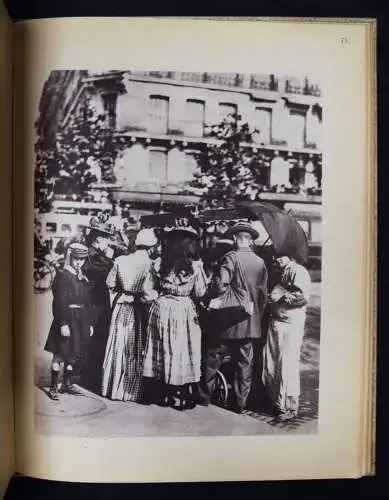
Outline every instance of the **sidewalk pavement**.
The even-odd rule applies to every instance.
[[[272,426],[272,417],[254,412],[244,415],[238,415],[217,406],[199,407],[182,413],[169,408],[162,408],[155,405],[145,406],[130,402],[119,402],[111,401],[79,388],[80,396],[62,395],[60,402],[51,401],[42,388],[50,383],[50,366],[51,356],[43,351],[43,347],[51,321],[51,293],[36,295],[35,314],[35,332],[37,343],[35,374],[36,428],[38,433],[70,436],[107,438],[111,437],[164,436],[219,436],[281,434],[286,432],[296,434],[309,434],[317,431],[317,421],[319,397],[320,312],[320,311],[320,283],[314,283],[307,318],[307,323],[301,358],[301,382],[300,415],[296,420],[282,425]]]
[[[40,434],[46,434],[73,437],[83,437],[106,438],[121,437],[226,436],[264,435],[288,433],[308,434],[316,431],[316,421],[309,421],[294,427],[275,427],[271,425],[271,417],[259,416],[255,414],[238,415],[227,410],[213,405],[206,407],[198,406],[192,410],[180,412],[170,408],[163,408],[156,405],[145,406],[137,403],[112,401],[103,398],[89,392],[78,386],[79,395],[60,395],[60,401],[51,401],[43,389],[36,387],[35,392],[36,411],[35,416],[36,431]]]

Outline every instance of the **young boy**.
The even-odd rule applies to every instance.
[[[93,334],[93,309],[90,299],[90,283],[82,271],[83,266],[88,255],[88,247],[78,243],[73,243],[68,247],[64,269],[57,272],[52,286],[53,298],[53,319],[45,347],[45,350],[53,354],[51,369],[51,386],[49,392],[49,397],[54,400],[58,400],[58,382],[61,364],[64,363],[63,378],[60,392],[74,394],[75,389],[71,382],[71,376],[75,370],[80,371],[86,362],[90,338]]]

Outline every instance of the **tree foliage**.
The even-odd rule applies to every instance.
[[[240,115],[234,114],[227,117],[220,125],[211,127],[207,135],[211,140],[206,149],[197,156],[199,170],[191,184],[193,191],[201,196],[202,204],[206,206],[227,206],[233,204],[233,200],[240,199],[253,200],[258,199],[260,193],[267,191],[274,191],[279,187],[270,185],[270,169],[273,153],[261,147],[261,136],[260,131],[243,122]],[[285,189],[294,193],[300,193],[303,188],[296,179],[289,188]],[[319,186],[321,186],[321,167],[316,165],[315,175]]]
[[[198,155],[199,172],[195,176],[191,186],[201,193],[203,199],[209,201],[218,200],[221,205],[229,204],[233,199],[254,197],[258,192],[266,188],[263,176],[263,170],[270,159],[267,155],[259,152],[253,144],[259,131],[250,127],[248,123],[242,122],[240,115],[229,115],[220,125],[212,127],[208,134],[208,138],[215,139],[208,146],[206,151]]]
[[[63,195],[72,199],[82,199],[86,197],[92,183],[101,181],[114,182],[113,165],[118,152],[118,146],[117,141],[105,115],[96,115],[90,102],[86,101],[72,117],[66,125],[58,129],[52,144],[48,148],[43,137],[39,137],[35,145],[36,164],[35,175],[35,208],[42,212],[49,210],[53,198],[57,195]]]

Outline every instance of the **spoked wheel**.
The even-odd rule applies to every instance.
[[[216,374],[214,390],[213,397],[213,401],[215,405],[222,406],[226,406],[228,399],[228,395],[229,391],[227,382],[225,377],[223,373],[218,370]]]
[[[45,292],[50,289],[54,278],[55,271],[52,266],[48,263],[40,260],[34,261],[34,290],[39,293]]]

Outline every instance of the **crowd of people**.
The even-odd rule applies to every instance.
[[[115,255],[112,247],[113,233],[109,222],[92,222],[83,234],[64,245],[65,264],[56,274],[52,288],[53,298],[53,319],[44,350],[52,353],[50,399],[59,400],[61,394],[78,392],[73,377],[78,374],[82,386],[109,399],[172,407],[178,410],[188,410],[198,405],[208,406],[212,401],[217,375],[227,353],[231,370],[231,397],[228,403],[230,410],[239,413],[245,412],[253,401],[260,400],[258,380],[278,419],[288,420],[296,417],[299,409],[300,379],[299,362],[311,285],[309,272],[289,255],[280,254],[262,255],[254,245],[259,233],[251,224],[240,222],[232,226],[216,243],[211,265],[199,250],[199,232],[186,222],[160,232],[146,228],[140,229],[134,237],[131,250]],[[242,290],[247,300],[244,306],[244,316],[234,318],[232,308],[222,307],[233,290]],[[211,315],[217,309],[219,316]]]

